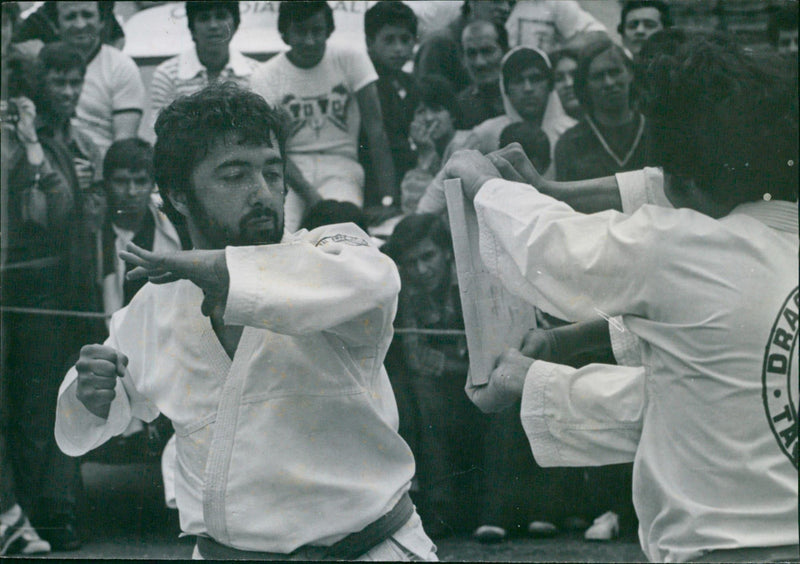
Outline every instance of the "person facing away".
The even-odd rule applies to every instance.
[[[84,83],[73,124],[92,139],[103,155],[113,141],[136,136],[143,113],[146,93],[138,68],[131,58],[114,47],[101,43],[101,33],[104,25],[101,16],[101,2],[55,2],[58,32],[61,40],[77,48],[83,54],[87,65]]]
[[[556,179],[567,181],[603,177],[622,171],[640,169],[649,163],[646,138],[646,119],[633,105],[633,63],[622,48],[609,41],[595,41],[582,49],[575,75],[574,92],[585,111],[581,121],[562,135],[555,147]]]
[[[409,144],[409,129],[418,98],[417,87],[413,76],[403,71],[403,67],[411,58],[417,35],[417,17],[409,7],[400,1],[391,0],[377,3],[366,11],[364,18],[364,27],[368,54],[378,75],[376,83],[384,126],[393,160],[397,184],[399,185],[406,171],[414,166],[415,156]],[[367,149],[366,133],[363,129],[360,136],[359,159],[365,169],[368,185],[374,184],[376,174]],[[384,202],[365,201],[366,207]],[[365,198],[376,195],[367,193]]]
[[[251,88],[271,104],[282,107],[291,117],[288,145],[287,179],[291,189],[286,205],[286,223],[289,230],[296,230],[300,223],[303,211],[322,198],[350,201],[361,207],[365,200],[365,190],[375,190],[376,196],[371,200],[386,201],[391,209],[399,197],[391,154],[382,120],[380,103],[375,83],[378,77],[365,50],[341,49],[327,46],[327,40],[334,31],[333,12],[327,2],[282,2],[279,8],[278,27],[282,38],[290,50],[277,55],[261,65],[251,78]],[[378,174],[375,186],[365,186],[363,169],[357,160],[359,131],[362,126],[366,133],[371,162]]]
[[[179,96],[191,94],[215,82],[231,81],[244,88],[249,88],[251,75],[259,63],[254,59],[244,56],[238,50],[231,48],[230,43],[239,26],[241,17],[239,2],[228,1],[218,2],[187,1],[185,5],[187,24],[191,34],[194,46],[176,56],[166,60],[155,69],[150,86],[150,117],[152,121],[151,127],[155,122],[158,112]]]
[[[502,58],[508,50],[508,43],[506,31],[502,26],[481,20],[475,20],[467,25],[462,32],[461,39],[464,62],[471,78],[471,84],[458,93],[457,100],[463,116],[463,128],[469,129],[488,119],[501,115],[504,111],[503,100],[499,83],[501,63]]]
[[[195,250],[170,253],[149,252],[130,243],[121,258],[140,267],[129,278],[146,277],[155,284],[147,284],[112,318],[109,337],[103,345],[86,345],[61,385],[54,432],[61,450],[75,457],[120,434],[134,416],[150,422],[161,412],[172,421],[177,437],[176,499],[183,533],[198,536],[195,555],[207,558],[302,558],[435,559],[435,549],[423,530],[407,494],[414,471],[413,455],[397,432],[397,408],[382,362],[390,340],[400,281],[395,265],[370,244],[368,234],[348,223],[285,235],[283,217],[287,133],[283,114],[258,95],[224,83],[176,100],[159,115],[153,169],[169,215],[183,215]]]
[[[798,395],[794,339],[798,331],[797,238],[798,153],[797,70],[775,54],[747,52],[731,39],[687,35],[686,40],[651,58],[643,73],[643,107],[655,130],[653,151],[666,173],[681,180],[664,184],[670,206],[645,205],[627,215],[613,212],[583,214],[525,184],[498,179],[500,173],[475,153],[456,154],[446,167],[475,197],[484,261],[514,291],[560,317],[577,322],[621,314],[622,338],[612,342],[619,366],[592,364],[578,370],[542,360],[551,355],[541,341],[528,359],[512,350],[499,361],[487,387],[470,389],[473,399],[485,409],[499,409],[522,397],[521,416],[533,451],[540,464],[574,466],[634,461],[633,492],[642,549],[651,561],[798,561],[798,452],[793,400]],[[508,165],[496,160],[507,175],[514,176]]]

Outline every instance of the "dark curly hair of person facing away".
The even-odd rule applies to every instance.
[[[773,199],[795,201],[798,193],[798,120],[797,67],[775,53],[747,51],[730,38],[719,34],[695,33],[667,30],[652,38],[636,71],[641,86],[640,105],[652,128],[652,160],[678,179],[691,181],[716,201],[733,205],[760,199],[768,192]]]
[[[159,113],[155,126],[157,138],[154,149],[154,169],[155,179],[164,200],[164,211],[171,220],[181,222],[181,217],[168,200],[171,192],[186,193],[191,187],[191,176],[193,171],[220,139],[228,135],[235,135],[239,144],[258,146],[273,146],[273,138],[277,139],[280,155],[285,155],[287,132],[287,120],[283,110],[271,107],[262,97],[231,82],[210,86],[192,95],[179,97]]]

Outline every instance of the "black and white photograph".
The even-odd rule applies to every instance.
[[[798,222],[798,0],[563,0],[3,1],[2,8],[0,246],[0,557],[11,559],[187,561],[716,562],[800,562],[798,496],[800,277]]]

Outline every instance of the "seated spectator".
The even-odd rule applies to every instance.
[[[333,225],[341,223],[353,223],[366,232],[367,228],[367,223],[366,218],[362,210],[350,202],[342,202],[334,200],[322,200],[306,211],[301,227],[310,231],[318,227],[326,225]]]
[[[43,43],[49,43],[59,40],[57,2],[52,0],[47,0],[32,13],[26,17],[14,31],[13,41],[16,43],[37,40]],[[106,44],[122,50],[125,39],[125,35],[114,14],[114,0],[99,2],[100,18],[102,22],[101,41]]]
[[[578,34],[593,31],[607,32],[606,28],[589,13],[584,10],[576,0],[518,0],[515,5],[505,24],[508,34],[510,47],[523,46],[536,48],[548,53],[558,48]]]
[[[568,129],[574,126],[583,114],[583,108],[576,96],[574,90],[574,76],[577,69],[579,55],[577,50],[565,47],[555,51],[551,55],[551,59],[553,66],[553,79],[554,91],[563,110],[574,122],[570,125]]]
[[[154,192],[153,161],[153,150],[149,143],[136,137],[114,142],[109,149],[103,162],[103,183],[108,203],[108,218],[104,225],[105,267],[103,282],[103,293],[104,311],[109,315],[124,307],[144,284],[143,280],[127,280],[126,274],[130,266],[117,255],[131,241],[141,248],[154,251],[166,251],[190,248],[187,239],[184,245],[178,231],[159,208],[160,200]]]
[[[638,54],[646,40],[655,33],[663,29],[671,27],[672,23],[669,6],[666,2],[659,0],[626,0],[622,7],[620,21],[617,30],[621,37],[624,46],[634,57]]]
[[[102,177],[102,158],[99,150],[88,135],[72,125],[70,118],[74,115],[81,95],[87,68],[80,51],[63,41],[45,44],[39,53],[34,73],[37,86],[33,99],[39,111],[37,117],[37,135],[47,141],[45,149],[57,165],[57,170],[73,188],[79,229],[72,230],[71,239],[73,259],[83,272],[74,279],[77,302],[73,305],[77,310],[102,312],[101,267],[102,258],[96,253],[101,236],[101,228],[106,212],[106,203],[100,184]],[[101,324],[88,321],[75,322],[76,337],[83,331],[99,331],[96,336],[102,337]]]
[[[461,118],[460,108],[456,103],[449,83],[440,77],[432,76],[424,79],[420,85],[420,101],[414,112],[410,136],[416,148],[416,166],[407,172],[401,184],[402,206],[403,213],[413,213],[416,209],[419,201],[428,186],[440,170],[442,165],[455,150],[462,147],[469,132],[459,129]]]
[[[80,184],[70,149],[76,150],[68,123],[80,92],[84,63],[79,53],[61,44],[50,44],[41,50],[39,62],[32,68],[9,56],[11,31],[7,26],[8,4],[3,3],[3,85],[10,97],[3,100],[2,166],[8,207],[4,206],[4,234],[2,306],[64,310],[85,308],[83,291],[92,284],[92,265],[84,263],[86,243]],[[55,419],[52,407],[71,344],[80,325],[71,318],[4,312],[2,318],[2,392],[0,398],[4,439],[8,440],[2,454],[3,495],[0,522],[3,536],[2,553],[33,554],[53,550],[75,550],[81,545],[75,516],[81,484],[78,460],[62,454],[56,447],[53,434]],[[43,537],[43,541],[25,519],[25,513]],[[41,116],[31,98],[41,103]]]
[[[378,75],[376,84],[381,107],[384,130],[387,136],[395,170],[396,184],[400,184],[405,173],[414,166],[415,156],[409,144],[409,129],[418,98],[416,84],[413,77],[401,69],[412,56],[417,33],[417,17],[407,5],[398,1],[382,1],[367,10],[364,17],[364,26],[368,53]],[[371,162],[367,148],[366,132],[362,129],[360,137],[359,160],[363,164],[367,179],[366,185],[374,185],[377,173]],[[365,201],[366,206],[381,204],[375,201]],[[367,193],[365,199],[375,194]]]
[[[549,113],[554,119],[543,122],[552,86],[552,78],[550,62],[545,54],[535,49],[524,47],[518,47],[507,53],[502,62],[500,86],[503,94],[506,111],[504,115],[488,120],[473,129],[463,142],[457,148],[472,148],[486,154],[499,148],[500,135],[504,128],[512,122],[525,121],[542,130],[547,134],[552,148],[567,123],[571,123],[572,119],[562,113],[559,118],[555,112]],[[442,213],[446,208],[441,170],[426,189],[417,207],[417,213]]]
[[[251,75],[259,63],[254,59],[245,56],[230,47],[230,43],[240,23],[240,13],[239,2],[208,2],[190,1],[185,3],[188,26],[194,43],[193,47],[161,63],[154,72],[150,87],[151,93],[151,128],[155,121],[159,111],[170,104],[177,96],[193,94],[213,82],[233,81],[243,88],[249,88]]]
[[[481,20],[503,27],[510,12],[512,3],[504,0],[464,0],[460,16],[451,22],[444,28],[430,34],[420,45],[415,58],[414,75],[418,81],[425,76],[438,75],[449,81],[454,91],[459,92],[468,87],[471,81],[470,76],[464,65],[461,40],[464,28],[471,22]]]
[[[501,132],[500,139],[500,146],[505,146],[515,142],[520,144],[526,156],[537,170],[547,170],[550,164],[550,145],[546,134],[540,129],[535,127],[528,122],[516,122],[509,125]]]
[[[76,128],[87,134],[104,154],[113,141],[136,136],[144,109],[145,90],[138,68],[131,58],[115,48],[101,43],[103,23],[101,16],[104,2],[54,2],[58,33],[61,40],[77,48],[87,61],[87,66],[84,85],[73,122]]]
[[[463,128],[471,128],[486,120],[503,114],[503,101],[499,82],[501,61],[508,48],[507,36],[504,27],[486,21],[478,20],[467,25],[462,33],[461,40],[465,66],[469,72],[472,80],[471,84],[459,93],[457,98],[463,117]]]
[[[14,257],[12,261],[25,260],[26,256],[20,256],[19,247],[25,248],[27,243],[19,238],[21,223],[32,222],[33,233],[49,226],[42,221],[49,211],[53,219],[60,214],[53,208],[56,203],[65,211],[71,200],[53,198],[55,194],[69,194],[65,183],[49,186],[50,197],[42,193],[43,181],[56,178],[45,159],[41,145],[35,134],[35,107],[29,99],[19,96],[21,90],[12,83],[10,75],[15,64],[12,59],[19,55],[11,44],[11,38],[21,13],[17,2],[3,2],[2,7],[2,92],[0,122],[0,141],[3,189],[9,200],[4,200],[4,238],[4,250],[0,267],[5,288],[0,287],[0,302],[3,306],[12,305],[7,287],[11,272],[6,257],[6,252]],[[41,538],[31,524],[26,512],[19,503],[16,487],[13,449],[20,446],[13,443],[11,426],[15,423],[11,400],[11,374],[9,362],[13,354],[8,348],[9,334],[13,335],[29,322],[29,318],[3,313],[1,321],[3,329],[0,333],[0,365],[4,368],[0,382],[0,556],[16,554],[30,555],[48,553],[51,548],[48,542]],[[26,208],[37,212],[32,214],[23,212]],[[30,221],[38,216],[40,221]],[[38,191],[38,197],[32,197]]]
[[[331,48],[325,44],[334,29],[333,13],[329,5],[323,1],[309,2],[280,2],[278,26],[282,38],[290,47],[289,51],[277,55],[256,69],[251,81],[252,89],[274,105],[283,107],[290,115],[290,135],[287,141],[287,182],[291,189],[286,199],[286,230],[293,231],[299,227],[303,211],[322,198],[350,201],[359,206],[363,205],[365,197],[364,172],[357,159],[359,129],[362,124],[367,136],[371,162],[380,173],[376,186],[366,188],[377,192],[376,198],[393,210],[399,197],[392,159],[383,125],[376,84],[377,76],[366,52]]]
[[[609,41],[591,43],[582,50],[575,76],[575,93],[585,110],[582,121],[564,134],[555,147],[555,161],[558,180],[577,180],[608,176],[618,172],[639,169],[648,164],[644,116],[634,109],[631,98],[632,94],[633,73],[632,62],[622,48]]]
[[[409,215],[399,222],[383,251],[397,263],[402,284],[395,326],[399,329],[392,347],[401,358],[390,374],[394,388],[404,388],[397,394],[398,402],[413,401],[412,406],[398,405],[401,416],[415,417],[418,434],[411,442],[417,464],[418,492],[414,497],[426,530],[433,538],[466,531],[475,526],[479,499],[481,456],[482,414],[470,404],[463,390],[469,366],[465,335],[422,334],[419,330],[464,330],[463,320],[449,232],[440,217],[430,214]]]
[[[499,138],[502,131],[508,124],[518,121],[526,121],[542,129],[548,136],[551,146],[554,147],[559,138],[574,121],[563,113],[559,114],[547,111],[553,84],[552,68],[549,57],[539,50],[526,47],[517,47],[508,53],[502,62],[501,86],[504,96],[505,114],[487,121],[474,128],[468,145],[486,154],[499,148]],[[546,116],[552,118],[544,122]]]
[[[796,56],[798,52],[798,2],[789,2],[784,6],[772,12],[769,17],[767,33],[770,42],[777,52],[783,54],[793,54]]]

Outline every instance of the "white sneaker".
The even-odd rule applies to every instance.
[[[584,532],[584,539],[592,541],[609,541],[619,536],[619,518],[616,513],[609,511],[595,519],[592,525]]]
[[[21,543],[19,554],[27,555],[47,553],[51,551],[51,547],[48,542],[40,537],[34,527],[32,526],[27,517],[26,516],[24,522],[21,528],[22,532],[21,539],[17,542]]]
[[[488,525],[482,525],[477,528],[473,534],[473,537],[478,541],[482,543],[496,543],[501,542],[506,539],[507,533],[503,527]]]
[[[527,528],[529,535],[536,537],[550,537],[555,536],[559,532],[557,527],[552,523],[544,521],[533,521],[529,523]]]

